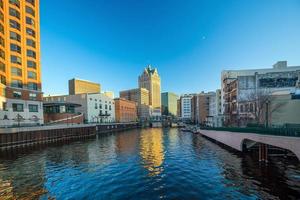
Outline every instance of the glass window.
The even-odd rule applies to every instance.
[[[10,4],[14,5],[18,7],[20,7],[20,3],[19,0],[9,0]]]
[[[1,60],[0,62],[0,71],[5,72],[6,70],[5,65]]]
[[[35,52],[31,50],[27,50],[27,56],[29,57],[36,58],[36,53]]]
[[[20,30],[20,24],[14,20],[11,20],[10,18],[10,27],[15,29]]]
[[[2,75],[0,75],[0,83],[4,85],[6,85],[6,77]]]
[[[0,57],[4,59],[5,59],[5,53],[1,48],[0,50]]]
[[[0,25],[0,31],[3,35],[4,33],[4,27],[1,23]]]
[[[22,88],[23,88],[23,84],[21,80],[19,80],[13,79],[11,83],[11,87]]]
[[[29,106],[29,112],[38,112],[38,105],[29,104],[28,108]]]
[[[19,91],[13,91],[13,97],[16,98],[21,99],[22,95],[23,94]]]
[[[26,28],[26,32],[28,36],[29,35],[33,37],[35,37],[35,31],[29,28]]]
[[[21,69],[16,67],[12,67],[11,70],[11,74],[14,76],[22,76],[22,70]]]
[[[28,60],[27,63],[27,67],[30,68],[36,69],[36,62]]]
[[[0,19],[3,23],[4,21],[4,16],[2,12],[0,10]]]
[[[10,16],[16,17],[16,18],[20,19],[20,12],[15,9],[11,8],[9,8],[9,12]]]
[[[31,14],[33,16],[35,16],[35,12],[31,7],[27,6],[26,7],[26,13]]]
[[[24,107],[23,104],[21,104],[13,103],[12,105],[14,113],[15,112],[23,112],[24,111]]]
[[[33,93],[29,93],[29,99],[32,100],[37,100],[37,94]]]
[[[21,47],[15,44],[10,44],[10,50],[16,52],[21,53]]]
[[[18,34],[12,31],[10,31],[10,39],[15,40],[19,42],[21,42],[21,36]]]
[[[21,57],[16,56],[12,55],[11,58],[11,62],[13,63],[22,64]]]
[[[35,79],[36,81],[37,77],[37,76],[35,72],[29,71],[28,72],[28,78],[33,79]]]
[[[29,17],[26,17],[26,24],[34,26],[34,24],[35,24],[33,19]]]
[[[28,89],[31,90],[38,90],[38,88],[37,83],[35,83],[29,82],[28,85]]]
[[[35,4],[35,0],[26,0],[26,2],[27,2],[34,6]]]
[[[26,39],[26,42],[27,46],[30,46],[35,48],[36,46],[36,44],[34,40],[30,39]]]
[[[3,47],[5,47],[5,43],[4,39],[0,36],[0,45]]]

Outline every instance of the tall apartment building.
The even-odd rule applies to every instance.
[[[239,125],[247,122],[249,118],[254,119],[253,113],[257,112],[258,106],[259,106],[258,97],[261,94],[271,96],[275,93],[283,91],[289,91],[292,93],[300,79],[300,66],[287,66],[287,61],[280,61],[273,65],[273,68],[258,69],[242,70],[227,70],[222,72],[221,80],[222,86],[222,112],[224,115],[226,121],[230,124],[235,124]]]
[[[194,95],[192,94],[185,94],[180,97],[181,101],[181,117],[183,121],[192,121],[192,100]]]
[[[87,94],[94,93],[100,93],[101,91],[101,86],[100,84],[88,81],[74,78],[74,79],[69,80],[69,95],[82,94],[89,93]]]
[[[0,0],[0,126],[26,125],[43,124],[43,109],[42,102],[41,79],[40,52],[40,27],[39,0]]]
[[[168,92],[164,92],[166,93],[162,93],[161,96],[162,104],[161,102],[162,108],[162,114],[165,115],[173,116],[177,116],[177,105],[178,95],[174,94],[176,93]]]
[[[152,113],[152,114],[157,116],[161,115],[161,82],[160,77],[156,68],[152,69],[150,65],[148,67],[144,69],[143,73],[139,76],[138,82],[139,88],[144,88],[148,90],[149,92],[149,104],[153,110]]]
[[[120,91],[120,98],[122,98],[127,99],[127,100],[136,102],[138,107],[138,116],[140,120],[149,120],[151,112],[151,109],[149,103],[149,92],[147,89],[143,88],[138,88],[136,89],[127,90],[123,91]]]

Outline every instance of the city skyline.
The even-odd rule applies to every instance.
[[[179,94],[206,91],[213,91],[220,87],[221,71],[227,69],[270,67],[278,60],[287,60],[291,66],[300,64],[298,47],[300,43],[298,37],[300,30],[299,13],[300,3],[296,1],[259,1],[259,3],[251,1],[236,2],[206,1],[190,1],[186,3],[180,1],[170,2],[146,1],[126,3],[115,1],[109,2],[88,2],[84,5],[78,5],[67,1],[59,2],[60,7],[56,7],[55,1],[50,3],[43,1],[41,5],[41,27],[42,67],[43,93],[48,94],[67,94],[67,80],[76,77],[100,83],[103,89],[116,92],[135,87],[137,77],[148,64],[159,69],[162,80],[162,92],[171,91]],[[61,73],[62,68],[69,73]],[[69,14],[76,12],[76,16]],[[281,11],[288,10],[287,14]],[[98,37],[90,37],[94,34]],[[71,23],[74,19],[75,23]]]

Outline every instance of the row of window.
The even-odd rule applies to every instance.
[[[22,93],[19,91],[13,91],[13,97],[17,99],[21,99],[22,97]],[[37,94],[33,93],[29,93],[29,100],[37,100]]]
[[[27,67],[32,69],[36,69],[36,62],[32,61],[27,61]],[[0,70],[1,72],[5,72],[6,70],[5,65],[1,60],[0,63]],[[12,63],[16,63],[21,64],[17,61],[20,61],[19,57],[13,56],[13,58],[11,60],[15,61]],[[17,75],[20,76],[22,75]],[[15,73],[14,75],[16,75]]]
[[[21,77],[22,75],[22,69],[21,69],[17,67],[12,67],[11,70],[11,75],[16,76],[17,76]],[[36,72],[30,71],[28,71],[27,76],[28,74],[28,78],[36,80],[37,79],[37,75]]]
[[[21,57],[13,55],[11,57],[11,63],[19,64],[20,65],[22,64],[22,60]],[[27,63],[27,67],[30,68],[36,68],[36,62],[28,60]],[[35,52],[30,50],[28,52],[27,50],[27,54],[29,57],[33,57],[36,56]],[[0,51],[1,53],[1,48]]]
[[[20,0],[9,0],[9,2],[10,4],[15,6],[19,8],[20,8]],[[33,6],[35,6],[35,0],[27,0],[25,1]],[[3,4],[2,0],[1,0],[0,4],[1,8],[3,8]]]
[[[105,104],[105,108],[107,111],[107,109],[111,110],[111,106],[110,104],[108,108],[108,105]],[[96,102],[95,105],[95,109],[98,109],[98,105]],[[100,109],[102,109],[102,104],[99,104],[99,110]]]
[[[22,89],[23,87],[24,86],[22,81],[21,80],[13,79],[12,79],[11,83],[11,87],[13,87]],[[27,88],[27,89],[32,90],[38,90],[38,85],[37,83],[29,82],[28,81]]]
[[[24,104],[17,103],[14,103],[12,104],[13,112],[24,112]],[[38,112],[38,105],[30,104],[29,103],[28,108],[29,112]]]

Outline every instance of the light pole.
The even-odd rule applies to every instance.
[[[268,98],[266,102],[266,106],[265,121],[265,125],[267,129],[269,126],[269,107],[270,101]]]

